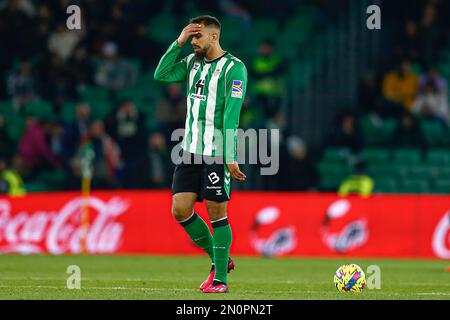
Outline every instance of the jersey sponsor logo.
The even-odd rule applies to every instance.
[[[232,85],[232,90],[231,97],[238,98],[242,99],[243,89],[243,81],[239,80],[233,80]]]
[[[200,66],[200,64],[199,63],[195,63],[192,68],[194,70],[198,70]]]
[[[220,180],[220,179],[216,172],[212,172],[212,173],[208,175],[208,177],[212,184],[215,184],[219,182]]]
[[[206,100],[206,96],[202,93],[204,93],[205,79],[199,79],[195,85],[195,93],[191,94],[191,97],[195,99]]]
[[[206,96],[197,94],[192,93],[194,94],[191,94],[191,98],[202,100],[204,100],[202,101],[206,100]]]

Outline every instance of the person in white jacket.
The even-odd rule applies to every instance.
[[[426,118],[430,118],[438,120],[444,122],[447,126],[449,123],[449,110],[448,97],[445,91],[438,91],[436,86],[433,81],[427,81],[424,88],[424,91],[417,96],[412,106],[412,112],[417,115]]]

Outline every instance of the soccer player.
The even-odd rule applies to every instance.
[[[227,204],[230,199],[230,183],[231,177],[243,182],[247,176],[239,170],[236,153],[236,135],[241,108],[245,97],[247,82],[247,70],[242,61],[222,49],[219,42],[221,30],[220,22],[213,16],[198,16],[190,21],[160,60],[154,75],[155,80],[166,82],[186,82],[187,108],[184,137],[181,145],[183,159],[191,159],[176,166],[173,178],[172,191],[172,214],[194,242],[208,254],[212,263],[210,274],[199,288],[205,293],[228,293],[227,275],[234,267],[234,263],[229,256],[232,234],[227,215]],[[196,200],[202,203],[204,199],[213,231],[212,235],[204,220],[193,211]],[[182,46],[190,39],[195,52],[176,62]]]

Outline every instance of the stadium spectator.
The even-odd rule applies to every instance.
[[[76,46],[81,39],[82,35],[80,31],[72,30],[67,29],[66,25],[61,22],[57,26],[55,31],[50,34],[48,41],[48,48],[49,52],[55,54],[63,61],[68,60]]]
[[[377,76],[373,71],[368,73],[364,74],[361,80],[358,85],[359,86],[358,91],[358,104],[364,111],[369,112],[375,111],[376,112],[381,101],[380,96],[380,91],[379,80]]]
[[[71,122],[67,124],[64,129],[63,142],[63,157],[67,162],[75,156],[79,146],[87,140],[89,135],[90,119],[90,107],[88,103],[84,102],[79,102],[76,107],[76,118]]]
[[[448,98],[444,91],[439,92],[438,88],[433,80],[430,80],[425,84],[423,93],[419,94],[413,104],[412,109],[413,113],[426,119],[429,119],[437,121],[441,123],[445,126],[449,123],[449,111]]]
[[[69,77],[69,69],[67,64],[56,54],[50,54],[40,62],[39,66],[40,82],[44,84],[42,87],[41,93],[44,98],[52,102],[54,112],[58,114],[60,111],[64,103],[75,98],[76,96],[75,88],[71,83]]]
[[[117,142],[123,154],[124,161],[132,161],[142,150],[142,146],[145,145],[145,138],[144,115],[139,112],[133,102],[128,100],[119,103],[117,111],[110,115],[106,121],[106,130],[113,140]]]
[[[402,115],[398,124],[391,137],[390,141],[392,147],[405,147],[422,148],[422,149],[426,148],[426,142],[422,131],[415,117],[409,112],[405,111]]]
[[[122,50],[121,54],[129,55],[130,51],[129,49],[131,41],[130,37],[132,37],[134,26],[134,22],[130,19],[134,18],[132,17],[133,12],[129,11],[126,7],[128,6],[127,1],[113,1],[111,5],[108,9],[110,10],[109,14],[109,18],[105,20],[102,26],[102,32],[105,37],[119,46]]]
[[[9,160],[12,156],[14,152],[15,148],[15,144],[8,132],[6,127],[5,118],[1,113],[0,116],[0,157]]]
[[[154,132],[149,134],[147,141],[147,147],[144,153],[142,152],[137,165],[137,169],[134,173],[133,185],[137,186],[140,188],[170,188],[173,169],[173,165],[170,156],[170,148],[168,150],[163,133],[158,132]]]
[[[382,88],[384,97],[389,101],[403,105],[407,110],[411,110],[412,104],[416,96],[418,89],[418,77],[412,70],[411,63],[407,60],[403,60],[396,70],[387,73],[383,80]]]
[[[239,125],[240,128],[245,129],[254,128],[252,129],[264,128],[267,120],[263,111],[254,105],[254,100],[248,96],[247,94],[243,103],[241,112],[240,116]]]
[[[42,170],[48,169],[52,169],[60,167],[60,163],[56,157],[52,152],[46,140],[46,135],[49,130],[48,122],[44,120],[38,120],[34,115],[29,115],[26,120],[26,127],[18,147],[18,152],[23,160],[24,168],[28,175],[32,178]]]
[[[231,17],[237,18],[242,20],[242,24],[245,28],[249,29],[251,25],[251,14],[243,6],[238,3],[238,1],[228,0],[220,0],[219,3],[220,8],[223,13],[228,16]]]
[[[431,81],[434,83],[439,94],[448,94],[447,80],[440,74],[439,70],[435,67],[431,67],[428,72],[422,75],[421,76],[419,82],[419,91],[422,92],[424,91],[426,85]]]
[[[16,57],[23,57],[27,56],[29,42],[28,31],[32,30],[31,25],[31,21],[25,12],[25,11],[20,5],[18,0],[7,0],[4,8],[0,9],[0,37],[4,45],[7,44],[8,50],[4,49],[0,50],[0,63],[7,67],[10,66],[13,61]],[[4,70],[4,68],[0,68],[0,70]]]
[[[39,3],[36,10],[36,15],[32,18],[33,30],[28,31],[31,33],[30,41],[31,41],[29,54],[32,56],[37,56],[42,55],[43,52],[47,52],[48,44],[48,37],[51,31],[54,24],[54,13],[52,12],[48,3]]]
[[[317,183],[318,178],[314,163],[306,144],[302,139],[293,135],[286,138],[286,148],[282,150],[288,152],[281,153],[280,160],[280,172],[281,190],[292,190],[290,191],[300,190],[304,191],[313,189]]]
[[[144,23],[140,23],[134,28],[133,40],[127,42],[127,46],[129,50],[129,55],[133,57],[137,58],[142,62],[142,66],[143,70],[148,70],[148,68],[157,65],[160,57],[156,54],[163,50],[158,44],[149,37],[148,26]],[[130,36],[128,34],[128,39]]]
[[[185,102],[186,104],[184,92],[182,93],[180,85],[175,83],[173,83],[168,85],[165,89],[164,93],[161,97],[157,102],[156,118],[159,124],[160,130],[164,135],[167,143],[171,142],[170,141],[171,135],[173,131],[179,128],[183,128],[184,124],[186,109]]]
[[[363,197],[368,197],[372,194],[375,184],[374,180],[367,174],[366,169],[366,163],[363,161],[359,161],[355,166],[355,172],[350,175],[344,179],[339,187],[338,192],[339,196],[346,196],[350,194],[357,194]]]
[[[343,111],[337,118],[337,124],[331,132],[326,140],[326,145],[328,146],[348,148],[352,150],[352,152],[356,153],[360,151],[363,146],[363,138],[362,133],[356,122],[356,116],[353,112],[349,111]]]
[[[121,150],[117,144],[105,131],[103,122],[99,120],[94,120],[91,125],[89,132],[89,137],[86,143],[89,143],[88,147],[91,148],[94,153],[93,169],[92,188],[96,189],[100,189],[104,188],[108,189],[112,188],[116,188],[120,186],[119,180],[122,167]],[[80,175],[80,163],[82,155],[82,151],[86,144],[82,144],[79,149],[78,155],[73,162],[74,170]]]
[[[270,131],[274,129],[279,131],[279,143],[283,143],[284,142],[284,138],[285,132],[287,125],[286,116],[283,111],[279,110],[278,111],[274,113],[271,117],[267,119],[265,126],[266,129]]]
[[[100,62],[95,75],[95,81],[98,85],[115,90],[130,86],[135,83],[137,76],[137,71],[135,67],[126,60],[122,58],[118,55],[118,48],[116,44],[112,42],[108,42],[104,44],[102,51],[103,53],[103,57]]]
[[[254,83],[252,87],[252,92],[255,96],[256,103],[270,116],[274,114],[280,108],[281,98],[283,94],[283,87],[284,69],[282,61],[283,61],[281,54],[275,52],[272,41],[266,40],[261,43],[259,50],[259,55],[254,58],[251,64],[250,73],[254,79]]]
[[[26,190],[22,179],[18,172],[12,169],[8,168],[7,160],[0,156],[0,194],[7,194],[12,197],[17,197],[22,196],[26,194]]]
[[[56,121],[50,121],[49,124],[49,128],[47,136],[47,140],[49,145],[50,150],[55,156],[58,160],[60,162],[64,161],[63,160],[63,153],[64,147],[63,149],[64,137],[64,127],[62,122],[58,120]]]
[[[404,59],[408,59],[414,61],[421,61],[423,55],[422,50],[420,37],[418,28],[417,24],[414,20],[410,19],[404,24],[404,32],[401,34],[400,39],[397,40],[398,45],[396,46],[395,51],[398,58]]]
[[[68,62],[69,70],[69,74],[71,78],[71,82],[74,87],[78,93],[82,91],[88,85],[92,84],[94,70],[88,56],[87,47],[80,45],[75,49],[74,53]]]
[[[420,25],[420,33],[421,43],[423,55],[423,65],[428,66],[436,61],[437,55],[437,51],[441,44],[440,27],[437,18],[436,7],[434,3],[429,3],[424,7],[423,12],[422,19]]]
[[[20,63],[18,70],[13,72],[8,78],[8,92],[9,96],[13,99],[13,104],[16,111],[21,111],[23,107],[27,102],[37,98],[37,80],[32,70],[32,68],[29,62],[25,60]]]
[[[280,150],[280,154],[287,154],[285,141],[286,129],[287,123],[285,114],[281,110],[277,110],[266,122],[265,127],[268,132],[268,136],[267,140],[270,145],[271,150]],[[277,190],[281,188],[282,183],[280,174],[273,176],[263,176],[261,180],[263,188],[267,190]],[[274,130],[276,130],[280,138],[277,139],[273,137]],[[254,145],[257,142],[250,139],[249,141],[250,145]]]

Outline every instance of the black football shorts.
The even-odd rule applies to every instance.
[[[190,157],[189,163],[182,163],[177,165],[173,175],[172,190],[172,194],[184,192],[192,192],[198,195],[197,201],[202,202],[204,199],[219,202],[227,201],[230,200],[231,182],[231,175],[226,164],[201,161],[201,163],[194,163],[194,155],[182,150],[185,154],[183,158]],[[199,159],[202,157],[195,156]]]

